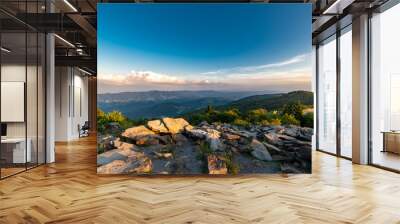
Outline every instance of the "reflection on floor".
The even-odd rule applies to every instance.
[[[178,177],[131,177],[124,175],[105,176],[96,174],[96,137],[90,137],[66,144],[56,144],[56,163],[45,165],[0,181],[0,223],[174,223],[289,223],[400,223],[400,200],[394,200],[400,197],[400,175],[373,167],[354,164],[347,160],[338,158],[321,152],[313,152],[313,173],[296,175],[245,175],[234,177],[212,178],[204,176]]]
[[[3,178],[17,173],[21,172],[25,170],[25,166],[24,168],[1,168],[1,177]]]
[[[373,155],[373,164],[374,164],[386,167],[400,171],[400,155],[395,153],[387,152],[375,151]]]
[[[15,166],[13,167],[9,165],[9,166],[4,167],[0,168],[1,170],[1,178],[4,178],[21,172],[26,170],[26,168],[29,169],[33,167],[36,167],[37,165],[32,163],[28,163],[25,168],[25,164],[19,164],[16,168]]]

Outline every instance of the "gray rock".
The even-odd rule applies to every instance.
[[[250,145],[251,149],[252,149],[251,154],[252,155],[256,158],[260,160],[267,161],[271,161],[272,159],[272,158],[266,147],[260,142],[257,140],[253,139],[253,140]]]
[[[97,156],[97,165],[99,165],[101,166],[112,162],[116,160],[121,160],[125,161],[127,158],[127,156],[121,154],[113,150],[103,153]],[[113,151],[115,152],[112,152]]]
[[[205,139],[207,135],[207,132],[203,130],[199,129],[193,129],[191,130],[186,132],[189,136],[190,137],[197,139]]]
[[[216,151],[221,151],[223,147],[220,139],[220,132],[216,130],[212,129],[207,129],[206,141],[208,142],[211,150]]]
[[[266,147],[268,151],[274,151],[278,153],[280,153],[282,150],[275,146],[265,142],[263,142],[264,146]]]
[[[127,163],[126,168],[123,172],[125,173],[138,174],[144,174],[151,173],[152,171],[152,162],[150,158],[143,156],[145,157],[128,159]]]
[[[98,155],[97,158],[97,164],[100,165],[104,165],[116,160],[125,160],[129,157],[136,157],[138,153],[138,152],[132,150],[134,149],[132,144],[125,143],[121,143],[120,145],[119,143],[119,148],[108,151]]]

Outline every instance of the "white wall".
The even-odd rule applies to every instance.
[[[55,84],[56,88],[55,95],[55,141],[70,141],[79,138],[78,125],[83,125],[85,121],[88,121],[88,78],[84,76],[84,74],[75,68],[69,67],[56,67],[56,80]]]

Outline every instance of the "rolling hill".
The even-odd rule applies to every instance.
[[[313,93],[305,91],[296,91],[288,93],[271,93],[265,94],[262,92],[229,92],[207,91],[173,91],[169,92],[157,91],[150,91],[148,92],[140,92],[109,94],[100,94],[98,97],[98,107],[104,111],[109,112],[115,110],[119,111],[131,119],[152,118],[166,117],[167,116],[174,117],[178,116],[198,113],[202,111],[210,105],[219,110],[223,110],[231,108],[235,108],[243,112],[253,109],[264,108],[268,110],[277,110],[281,108],[286,104],[295,102],[299,102],[304,105],[312,107],[313,103]]]
[[[269,110],[276,110],[282,108],[286,104],[294,103],[298,102],[306,106],[313,107],[313,93],[306,91],[294,91],[294,92],[274,94],[268,94],[251,96],[240,99],[232,102],[222,107],[217,108],[222,109],[235,108],[242,112],[254,109],[263,108]]]

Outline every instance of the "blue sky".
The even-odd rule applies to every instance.
[[[292,88],[309,89],[312,79],[306,80],[311,72],[311,9],[309,4],[111,4],[98,4],[98,68],[101,92],[122,91],[171,90],[191,89],[264,90],[270,88],[286,90],[283,77],[288,77],[287,84]],[[299,79],[300,73],[304,76],[302,85],[289,79],[291,73],[295,79]],[[276,81],[267,82],[268,76]],[[262,86],[261,78],[266,85]],[[277,86],[270,86],[275,82]],[[243,84],[244,80],[249,84]]]

